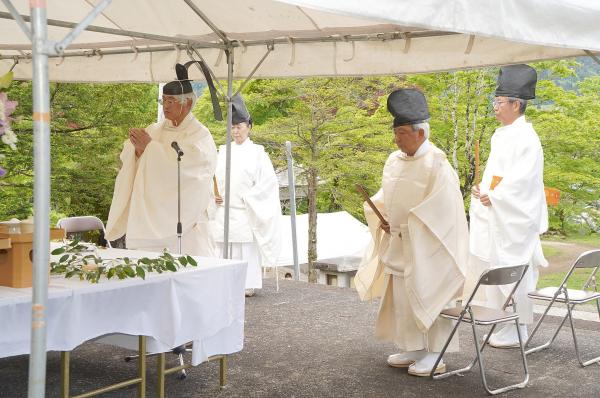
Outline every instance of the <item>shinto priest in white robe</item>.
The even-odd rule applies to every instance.
[[[472,197],[470,211],[470,256],[465,296],[471,293],[477,280],[483,271],[492,268],[529,264],[529,268],[515,295],[520,323],[528,324],[533,322],[533,302],[526,297],[528,292],[535,290],[538,276],[538,267],[548,265],[543,255],[540,238],[540,234],[548,229],[548,216],[543,181],[543,150],[539,139],[531,124],[522,115],[511,124],[497,128],[491,139],[491,150],[480,185],[480,194],[488,194],[492,205],[488,207],[482,205],[480,201]],[[478,296],[479,300],[486,300],[488,305],[499,308],[503,305],[513,286],[505,286],[501,288],[491,286],[486,289],[483,295]],[[497,185],[491,190],[493,178]]]
[[[212,179],[216,165],[216,147],[211,134],[190,112],[178,127],[168,119],[150,125],[146,130],[152,139],[140,157],[136,159],[135,148],[128,139],[125,143],[121,155],[122,166],[117,177],[106,230],[108,239],[114,240],[126,235],[126,248],[154,251],[161,251],[166,247],[173,253],[177,253],[177,155],[170,145],[176,140],[184,154],[181,161],[181,198],[182,252],[187,254],[211,257],[216,257],[214,242],[210,229],[208,209],[214,202]]]
[[[229,239],[231,258],[248,260],[248,269],[246,279],[246,288],[262,288],[262,266],[275,266],[281,249],[281,210],[279,196],[279,184],[272,164],[263,146],[255,144],[248,138],[241,144],[231,143],[231,177],[230,184]],[[226,148],[223,144],[219,149],[216,177],[220,194],[225,194]],[[224,239],[224,206],[218,206],[214,226],[214,234],[218,249],[222,251]]]
[[[373,238],[372,247],[367,251],[355,278],[355,285],[361,299],[367,300],[382,296],[375,332],[378,338],[393,342],[403,351],[426,350],[432,352],[440,352],[452,329],[452,322],[438,317],[439,313],[448,306],[453,304],[462,291],[464,280],[463,266],[468,254],[468,232],[462,196],[460,192],[458,177],[448,162],[444,153],[426,140],[412,157],[406,155],[401,151],[394,151],[387,160],[383,171],[382,188],[372,199],[390,226],[390,234],[385,233],[373,211],[365,204],[365,213]],[[457,351],[458,339],[453,339],[448,351]]]

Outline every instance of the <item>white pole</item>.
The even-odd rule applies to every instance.
[[[45,396],[46,369],[46,311],[48,282],[50,210],[50,123],[49,100],[48,57],[45,46],[47,42],[47,21],[45,1],[30,1],[32,32],[33,84],[34,156],[34,217],[33,283],[32,304],[31,345],[31,354],[29,360],[29,375],[28,398],[41,398]]]
[[[47,27],[46,0],[30,0],[31,32],[27,27],[9,0],[2,0],[26,35],[32,39],[32,59],[33,113],[32,117],[34,134],[33,146],[34,168],[34,213],[35,217],[33,243],[31,341],[29,364],[28,398],[41,398],[45,397],[46,372],[46,315],[50,242],[50,123],[48,60],[49,55],[61,55],[69,45],[112,0],[102,0],[61,42],[52,42],[47,39]]]
[[[160,122],[164,120],[164,118],[163,105],[159,102],[158,101],[157,112],[157,122]],[[159,83],[158,90],[157,98],[160,100],[162,97],[162,91],[165,84],[166,83]]]
[[[295,186],[295,181],[293,169],[293,161],[290,141],[286,141],[286,152],[288,171],[288,187],[290,202],[291,227],[292,231],[293,258],[294,264],[294,279],[298,281],[300,274],[298,256],[296,226],[296,209]]]
[[[223,258],[230,258],[229,241],[229,221],[230,199],[230,185],[231,163],[231,139],[232,117],[233,68],[234,58],[233,48],[226,51],[228,64],[228,76],[227,99],[227,120],[226,143],[226,172],[225,176],[224,225]]]

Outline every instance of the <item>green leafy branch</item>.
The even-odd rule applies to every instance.
[[[184,255],[175,257],[166,250],[158,258],[146,258],[134,259],[127,257],[112,259],[103,259],[93,254],[89,254],[89,247],[76,240],[50,252],[54,255],[62,255],[58,260],[50,263],[50,270],[52,274],[64,274],[65,278],[77,277],[81,280],[86,280],[97,284],[103,275],[108,279],[115,278],[122,279],[139,277],[145,279],[147,272],[163,273],[168,271],[175,272],[180,268],[190,266],[197,267],[197,262],[192,256]]]

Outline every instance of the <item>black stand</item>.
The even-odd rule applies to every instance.
[[[181,158],[184,152],[178,151],[177,166],[177,194],[178,200],[177,223],[177,236],[178,254],[181,255],[182,253],[182,234],[181,211],[181,204],[180,181],[180,168]]]
[[[181,159],[184,153],[180,150],[176,149],[177,153],[177,198],[178,202],[177,219],[177,238],[178,254],[182,256],[182,234],[181,211],[181,199],[180,184],[181,186],[180,177],[180,167]],[[174,349],[171,351],[179,357],[180,365],[183,366],[184,364],[183,359],[183,355],[186,351],[185,344]],[[185,369],[181,369],[181,372],[179,378],[184,380],[187,376]]]

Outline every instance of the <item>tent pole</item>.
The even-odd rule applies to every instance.
[[[182,0],[187,4],[211,29],[219,38],[223,42],[227,49],[232,49],[229,45],[229,40],[224,32],[217,27],[202,11],[201,9],[194,4],[193,0]]]
[[[32,315],[31,330],[31,354],[29,360],[29,375],[28,398],[41,398],[45,396],[46,367],[46,314],[48,279],[49,249],[50,177],[50,122],[49,99],[48,56],[45,47],[47,43],[46,5],[44,1],[31,1],[33,76],[34,166],[34,214],[35,218],[34,227]]]
[[[230,199],[230,185],[231,163],[231,139],[232,117],[232,103],[233,81],[233,74],[234,52],[232,47],[226,50],[228,66],[227,91],[227,120],[226,143],[226,171],[225,178],[224,229],[223,254],[223,258],[230,258],[231,254],[229,248],[229,221]]]
[[[85,30],[93,32],[103,33],[128,37],[152,40],[182,45],[192,45],[199,48],[224,48],[223,44],[208,42],[204,42],[182,37],[174,37],[154,34],[135,31],[110,28],[92,25],[88,25]],[[15,19],[20,26],[22,23],[18,21],[30,22],[31,18],[26,15],[15,14],[4,12],[0,12],[0,19]],[[67,21],[52,19],[47,19],[48,26],[53,26],[65,28],[76,28],[77,24]]]
[[[21,20],[20,26],[32,41],[32,61],[33,113],[32,117],[34,133],[33,151],[34,163],[34,228],[33,245],[31,341],[29,363],[28,398],[41,398],[45,397],[46,373],[46,308],[47,304],[50,239],[50,177],[51,173],[50,148],[50,101],[48,67],[48,59],[50,54],[62,53],[69,44],[111,0],[104,0],[60,43],[49,41],[47,37],[47,13],[45,0],[30,0],[31,32]],[[19,21],[19,16],[9,0],[2,1],[12,13],[15,20]]]
[[[294,279],[298,282],[300,273],[298,258],[297,238],[296,223],[296,208],[295,185],[295,181],[293,169],[293,159],[292,157],[291,142],[286,140],[286,152],[288,171],[288,188],[290,204],[291,225],[292,233],[293,258],[294,264]]]
[[[235,93],[236,95],[242,91],[245,86],[251,79],[255,73],[262,64],[267,57],[274,49],[274,45],[272,44],[268,44],[267,47],[267,51],[251,72],[246,78],[242,84]]]
[[[589,56],[597,63],[600,65],[600,58],[598,58],[595,54],[588,50],[584,50],[585,53]]]
[[[214,83],[218,86],[219,90],[216,90],[218,94],[223,101],[226,101],[225,96],[225,91],[222,86],[218,79],[210,67],[208,67],[208,63],[204,59],[200,53],[194,48],[188,47],[187,54],[191,60],[198,61],[194,57],[194,53],[202,61],[206,64]],[[196,63],[196,67],[202,72],[201,66]]]

